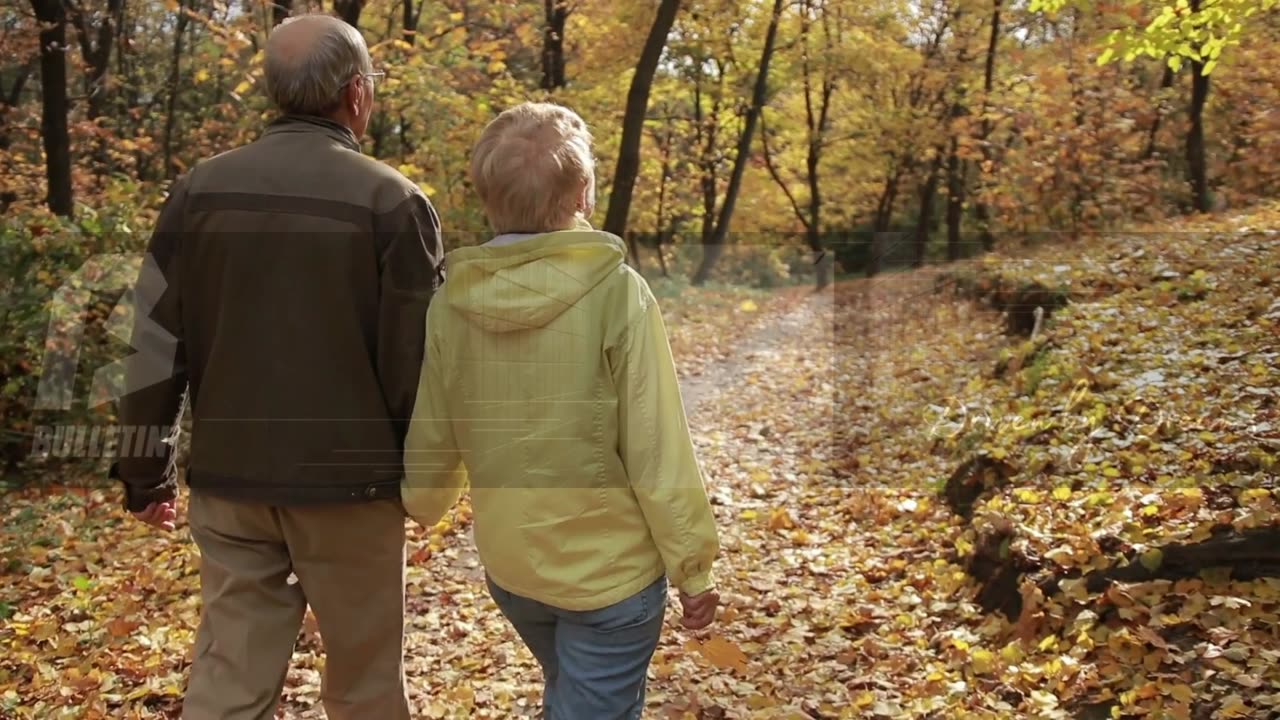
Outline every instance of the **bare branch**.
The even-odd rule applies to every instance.
[[[764,108],[762,108],[760,116],[761,128],[761,137],[764,161],[771,176],[790,202],[793,211],[806,230],[810,228],[810,221],[801,208],[797,200],[786,182],[781,176],[774,163],[770,152],[768,139],[769,135],[766,122]]]

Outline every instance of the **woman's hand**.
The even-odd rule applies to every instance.
[[[714,620],[719,601],[719,595],[713,589],[699,594],[691,596],[681,591],[679,595],[683,611],[682,623],[685,628],[694,630],[704,628],[710,625]]]

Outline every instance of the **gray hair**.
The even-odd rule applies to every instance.
[[[341,101],[341,92],[354,75],[372,72],[372,64],[365,41],[355,28],[336,18],[324,15],[304,15],[285,20],[272,33],[266,46],[265,77],[269,96],[279,109],[287,114],[325,115],[336,109]]]

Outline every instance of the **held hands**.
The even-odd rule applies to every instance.
[[[164,531],[171,531],[175,529],[176,513],[176,501],[171,501],[150,503],[144,510],[133,514],[137,519]]]
[[[696,595],[689,595],[680,590],[679,596],[683,611],[681,622],[685,628],[695,630],[704,628],[710,625],[714,620],[719,601],[719,595],[713,589]]]

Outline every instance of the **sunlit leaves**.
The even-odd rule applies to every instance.
[[[1105,48],[1098,57],[1098,64],[1105,64],[1121,58],[1128,62],[1141,55],[1164,60],[1176,73],[1186,60],[1198,63],[1202,74],[1209,75],[1216,67],[1223,49],[1239,45],[1250,22],[1254,22],[1258,13],[1274,10],[1277,0],[1200,0],[1197,10],[1190,0],[1164,0],[1153,9],[1142,8],[1137,16],[1153,15],[1143,28],[1140,23],[1115,30],[1107,38]],[[1095,3],[1086,0],[1033,0],[1030,5],[1032,11],[1057,12],[1069,6],[1091,11]],[[1139,6],[1131,0],[1130,6]]]

